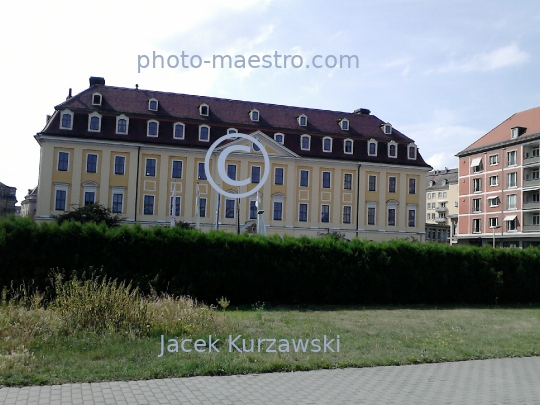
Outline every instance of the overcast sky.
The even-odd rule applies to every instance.
[[[282,0],[128,1],[94,0],[90,2],[66,1],[24,1],[2,2],[0,17],[1,83],[0,182],[16,187],[19,203],[29,189],[37,185],[39,168],[39,146],[33,136],[43,128],[47,114],[53,114],[54,106],[65,100],[70,87],[75,94],[87,88],[89,76],[103,76],[108,85],[184,93],[351,112],[362,106],[416,141],[422,155],[434,168],[457,167],[454,155],[514,113],[540,105],[540,2],[536,0],[401,0],[303,1]],[[203,60],[212,60],[213,54],[248,55],[301,55],[305,64],[302,68],[270,68],[216,69],[204,64],[199,68],[147,68],[138,73],[138,55],[181,55],[182,51],[189,56],[200,55]],[[306,68],[314,55],[322,55],[321,63],[327,55],[357,55],[359,68]]]

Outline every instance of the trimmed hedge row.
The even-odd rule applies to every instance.
[[[499,249],[458,246],[452,247],[403,241],[380,243],[357,240],[349,242],[325,238],[287,238],[234,235],[223,232],[201,233],[195,230],[161,228],[145,229],[135,226],[112,229],[90,223],[43,224],[39,226],[27,219],[0,221],[0,286],[32,281],[41,289],[47,287],[49,270],[57,268],[80,273],[91,268],[102,268],[104,273],[120,280],[131,280],[145,292],[151,288],[176,294],[187,294],[210,303],[225,295],[234,305],[251,304],[258,301],[285,304],[494,304],[540,302],[540,248]]]

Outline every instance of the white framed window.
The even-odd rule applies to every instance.
[[[498,217],[490,217],[489,220],[489,226],[490,228],[494,228],[498,227]]]
[[[284,134],[282,133],[278,133],[274,134],[274,140],[279,143],[282,144],[284,144]]]
[[[111,204],[112,210],[111,208],[112,213],[116,213],[121,214],[123,213],[124,203],[124,188],[117,187],[113,187],[112,190],[112,200]]]
[[[511,139],[514,139],[518,137],[519,133],[519,128],[517,127],[513,127],[515,128],[511,128]]]
[[[116,134],[126,134],[128,133],[129,125],[129,119],[126,115],[122,114],[116,117]]]
[[[507,152],[507,166],[516,166],[517,164],[517,152],[518,151],[515,150]]]
[[[345,139],[343,144],[344,146],[344,153],[347,154],[353,154],[353,144],[354,146],[353,140],[349,139]]]
[[[409,160],[416,160],[417,158],[417,147],[414,143],[408,145],[408,152],[407,156]]]
[[[388,135],[392,133],[392,125],[390,123],[386,123],[382,125],[382,127],[384,134]]]
[[[308,120],[306,115],[302,114],[301,115],[297,117],[298,122],[300,126],[304,127],[307,126],[307,120]]]
[[[144,195],[143,198],[143,214],[146,215],[154,215],[154,208],[155,196],[153,195]]]
[[[309,171],[307,170],[302,170],[301,168],[300,173],[300,179],[299,185],[302,187],[308,187],[309,185]]]
[[[513,232],[517,231],[517,217],[516,215],[512,215],[504,218],[504,222],[506,222],[506,231],[509,232]]]
[[[322,174],[322,188],[331,188],[331,172],[325,171],[323,171]]]
[[[478,193],[482,191],[482,179],[480,178],[474,178],[473,181],[473,193]]]
[[[176,139],[184,139],[185,137],[185,124],[180,122],[176,122],[178,123],[174,123],[173,128],[173,138]]]
[[[154,98],[150,98],[148,102],[148,110],[151,111],[157,111],[158,109],[158,100]]]
[[[58,153],[57,168],[58,171],[69,171],[69,161],[70,153],[65,151],[59,151]]]
[[[367,215],[366,220],[367,225],[375,225],[376,223],[376,203],[367,203],[367,207],[366,214]]]
[[[147,123],[147,136],[150,137],[158,137],[159,133],[159,122],[155,120],[149,120]]]
[[[283,218],[284,196],[280,194],[273,196],[272,201],[273,199],[272,208],[272,216],[273,220],[279,220],[279,221],[283,220]]]
[[[238,133],[238,130],[235,128],[229,128],[227,131],[227,133],[228,135]]]
[[[88,153],[86,156],[86,173],[97,173],[98,163],[98,155],[93,153]]]
[[[199,213],[201,218],[202,218],[206,217],[206,213],[207,199],[205,198],[199,198]]]
[[[308,204],[306,203],[300,203],[299,206],[298,217],[299,219],[298,220],[302,222],[307,222],[308,220]]]
[[[150,177],[156,177],[157,167],[157,159],[155,158],[146,158],[145,163],[145,176]]]
[[[171,195],[170,197],[169,214],[171,216],[179,217],[181,214],[181,196],[175,196],[173,201],[173,196]]]
[[[206,172],[205,171],[204,167],[204,162],[198,162],[197,166],[198,176],[198,180],[207,180]]]
[[[251,165],[251,183],[260,183],[261,175],[261,168],[262,167],[253,165],[252,167]]]
[[[84,206],[90,205],[95,203],[96,201],[97,187],[95,186],[84,186],[83,190]]]
[[[343,206],[342,215],[342,223],[346,224],[350,224],[351,222],[352,207],[350,206]]]
[[[341,119],[339,123],[342,130],[344,130],[348,131],[349,129],[349,123],[348,119],[344,118],[342,119]]]
[[[487,199],[489,203],[489,207],[498,207],[499,205],[499,197],[495,196],[490,196],[492,197],[488,197]]]
[[[498,154],[494,154],[489,156],[489,165],[492,166],[498,165],[499,160],[499,156]]]
[[[389,176],[388,179],[388,192],[391,193],[396,193],[397,191],[397,180],[396,176]]]
[[[430,199],[431,199],[431,193],[427,193],[427,198]]]
[[[410,177],[408,181],[408,193],[411,194],[416,194],[416,189],[417,185],[416,178],[412,177]]]
[[[489,187],[498,186],[498,175],[494,175],[489,177]]]
[[[390,226],[396,226],[396,215],[397,209],[396,205],[388,205],[387,210],[387,225]]]
[[[259,122],[259,116],[260,115],[258,110],[256,109],[254,109],[249,112],[250,117],[251,121]]]
[[[507,173],[507,188],[516,188],[517,186],[517,172],[510,172],[512,173]]]
[[[480,233],[481,231],[481,219],[479,218],[474,218],[476,219],[472,219],[472,233]]]
[[[411,227],[416,227],[416,207],[411,205],[409,205],[407,206],[408,210],[408,226]]]
[[[181,160],[173,160],[172,162],[171,173],[171,177],[181,179],[183,174],[183,161]]]
[[[231,180],[236,181],[237,173],[237,165],[235,164],[228,164],[227,167],[227,175]]]
[[[367,151],[369,156],[376,156],[377,154],[377,141],[373,139],[370,139],[367,144],[368,151],[367,149]]]
[[[393,158],[397,158],[397,143],[394,141],[390,141],[388,144],[388,157]]]
[[[377,176],[375,175],[370,174],[369,176],[368,174],[368,191],[377,191]]]
[[[231,219],[235,218],[236,210],[236,200],[234,199],[225,199],[225,218],[229,218]]]
[[[70,187],[66,184],[55,184],[55,191],[54,210],[57,211],[66,211],[67,205],[68,187]]]
[[[199,114],[202,116],[209,116],[209,106],[206,104],[204,103],[199,106]]]
[[[325,223],[329,223],[330,221],[330,205],[326,204],[322,204],[321,207],[321,222]]]
[[[73,129],[73,122],[74,114],[72,111],[68,110],[63,110],[60,114],[60,129],[71,130]]]
[[[506,196],[506,209],[509,210],[513,210],[517,209],[517,194],[511,194]]]
[[[533,213],[532,218],[532,225],[540,225],[540,213]]]
[[[332,138],[330,137],[324,137],[322,140],[323,153],[324,152],[332,152]]]
[[[92,94],[92,105],[99,106],[101,106],[102,102],[102,95],[98,92],[96,92]]]
[[[122,155],[115,155],[114,158],[114,174],[117,175],[124,175],[125,173],[125,167],[126,157]]]
[[[200,125],[199,128],[199,141],[209,142],[210,138],[210,127],[207,125]]]
[[[309,135],[305,134],[301,136],[301,150],[310,150],[311,137]]]
[[[102,117],[99,113],[95,112],[94,112],[90,114],[89,113],[88,127],[88,131],[91,132],[100,132],[101,128],[101,117]]]
[[[474,199],[473,200],[473,211],[474,213],[481,212],[481,200],[480,198],[476,198]]]
[[[274,184],[277,185],[283,185],[284,183],[284,168],[282,167],[276,167],[274,170]]]
[[[474,158],[471,163],[471,167],[473,168],[473,173],[478,173],[482,171],[483,169],[482,158]]]
[[[351,190],[352,188],[352,183],[353,177],[352,173],[344,173],[343,182],[343,189],[347,190]]]

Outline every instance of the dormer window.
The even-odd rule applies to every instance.
[[[65,110],[61,112],[60,129],[64,129],[71,130],[73,125],[73,113],[69,110]]]
[[[431,187],[435,185],[435,181],[433,180],[432,179],[429,183],[430,188]]]
[[[199,128],[199,141],[209,142],[210,138],[210,127],[206,125],[200,125]]]
[[[302,135],[301,138],[301,150],[310,150],[310,136],[308,135]]]
[[[390,141],[388,145],[388,157],[393,158],[397,158],[397,143],[393,141]]]
[[[412,160],[416,160],[417,158],[417,148],[415,144],[410,144],[408,147],[408,159]]]
[[[182,123],[175,123],[173,127],[173,138],[176,139],[184,139],[185,133],[185,125]]]
[[[150,137],[158,137],[159,131],[159,125],[158,121],[152,120],[151,120],[147,122],[147,136]]]
[[[233,134],[238,133],[238,130],[235,128],[230,128],[227,130],[227,134]]]
[[[157,111],[158,109],[158,100],[153,98],[148,101],[148,109],[151,111]]]
[[[323,151],[326,152],[332,152],[332,138],[328,137],[324,137],[322,141],[323,145]]]
[[[341,120],[340,121],[340,126],[342,130],[349,130],[349,121],[345,118]]]
[[[91,132],[99,132],[101,127],[101,115],[95,112],[91,114],[90,113],[89,118],[88,131]]]
[[[122,114],[116,118],[116,134],[127,134],[128,132],[129,121],[128,117]]]
[[[390,135],[392,132],[392,125],[388,123],[386,123],[382,125],[383,132],[387,135]]]
[[[371,156],[376,156],[377,154],[377,141],[373,139],[367,142],[369,143],[367,144],[368,148],[368,155]]]
[[[92,96],[92,105],[101,106],[102,102],[102,96],[101,94],[96,92]]]
[[[255,109],[251,110],[249,114],[250,114],[251,121],[255,121],[258,122],[259,120],[259,111]]]
[[[208,116],[209,114],[209,106],[206,104],[201,104],[199,107],[199,114],[202,116]]]
[[[276,133],[274,136],[274,140],[279,143],[282,144],[284,144],[284,134],[280,133]]]
[[[304,127],[307,126],[307,116],[303,114],[299,116],[298,116],[297,120],[298,120],[299,125]]]
[[[344,153],[347,154],[352,154],[353,152],[353,141],[350,139],[346,139],[344,142]]]

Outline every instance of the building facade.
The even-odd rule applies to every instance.
[[[28,189],[28,193],[25,197],[21,204],[21,217],[29,217],[34,218],[36,213],[37,207],[37,198],[38,186],[33,189]]]
[[[539,176],[540,160],[540,106],[513,115],[457,155],[459,159],[459,243],[482,245],[488,244],[504,247],[526,247],[532,245],[540,245],[540,180]]]
[[[262,207],[267,234],[316,235],[322,232],[340,232],[348,238],[357,237],[379,240],[398,238],[422,239],[425,228],[425,174],[430,168],[422,158],[414,141],[362,108],[352,113],[321,110],[107,86],[103,78],[90,78],[90,88],[58,105],[44,128],[35,138],[42,145],[36,219],[43,221],[79,205],[98,202],[124,217],[126,222],[147,225],[168,224],[172,213],[176,220],[192,223],[199,221],[202,230],[218,228],[235,232],[239,223],[243,231],[256,221],[258,211]],[[210,176],[225,191],[232,194],[249,192],[261,183],[265,172],[270,174],[260,190],[261,207],[257,208],[255,192],[248,198],[219,197],[211,185],[204,169],[205,154],[218,138],[236,133],[248,134],[259,141],[269,155],[270,167],[266,167],[259,146],[243,138],[231,139],[215,148],[210,161]],[[240,146],[244,150],[233,152],[221,163],[218,156],[229,146]],[[219,162],[229,177],[220,180],[217,168]],[[246,180],[241,186],[228,181]]]
[[[15,205],[17,203],[16,194],[16,187],[10,187],[0,182],[0,216],[15,215],[17,212]]]
[[[426,209],[427,213],[426,222],[426,241],[450,244],[457,243],[458,204],[459,195],[458,190],[458,169],[449,169],[445,168],[444,170],[434,170],[427,173],[426,180]]]

